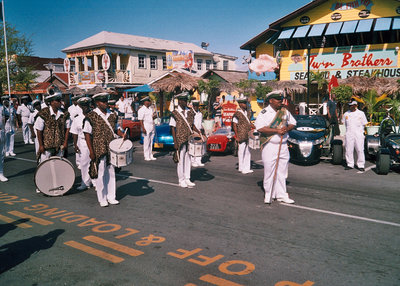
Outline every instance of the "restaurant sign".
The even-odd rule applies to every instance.
[[[180,68],[184,68],[191,69],[193,65],[194,59],[194,55],[193,51],[189,50],[187,51],[178,51],[168,52],[166,53],[166,57],[167,69]]]
[[[350,10],[357,9],[362,6],[364,6],[367,10],[371,10],[371,7],[374,5],[372,0],[356,0],[347,3],[339,2],[334,3],[331,8],[332,11],[341,10]]]
[[[88,49],[75,52],[69,53],[67,55],[68,58],[79,57],[89,56],[96,55],[101,55],[107,52],[105,50],[104,48],[100,49]]]
[[[228,102],[222,106],[222,121],[223,121],[225,126],[231,126],[233,116],[236,111],[238,107],[236,104],[229,102]]]
[[[329,78],[333,75],[338,78],[342,78],[342,79],[354,76],[370,76],[375,72],[377,76],[384,77],[400,77],[400,69],[398,66],[398,57],[394,50],[387,50],[383,51],[374,51],[348,52],[325,54],[315,54],[311,53],[310,58],[310,71],[316,71],[325,72],[326,78]],[[307,65],[308,61],[307,57],[303,62],[296,54],[291,57],[292,62],[288,68],[291,80],[303,80],[307,79]]]

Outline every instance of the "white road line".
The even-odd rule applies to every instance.
[[[34,160],[28,159],[16,157],[5,157],[8,158],[19,160],[30,162],[32,162],[36,163],[38,161]]]
[[[116,176],[122,177],[135,179],[138,180],[145,180],[150,182],[162,184],[174,186],[179,187],[179,184],[175,184],[173,183],[167,182],[156,180],[155,180],[144,178],[132,176],[123,175],[119,174],[116,174]]]
[[[289,207],[303,209],[316,212],[334,215],[339,216],[356,219],[366,221],[389,225],[393,226],[400,227],[400,224],[398,223],[391,222],[363,217],[346,214],[337,212],[330,211],[319,209],[302,206],[299,205],[287,204],[282,203],[282,205]]]
[[[371,170],[371,169],[376,167],[376,165],[372,165],[372,166],[365,168],[365,172],[359,171],[357,172],[358,174],[367,172],[367,171]]]

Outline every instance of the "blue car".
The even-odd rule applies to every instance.
[[[170,118],[171,117],[163,117],[162,119],[161,117],[161,122],[155,126],[155,134],[153,146],[155,148],[160,148],[173,147],[174,145],[173,137],[171,133],[169,124]],[[143,144],[143,136],[141,133],[140,143]]]

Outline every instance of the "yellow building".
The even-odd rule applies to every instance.
[[[369,76],[373,74],[382,77],[400,77],[399,55],[400,39],[400,2],[396,0],[315,0],[269,25],[269,28],[242,45],[241,49],[248,50],[257,57],[261,54],[268,54],[277,58],[280,65],[279,80],[293,80],[307,85],[308,71],[314,72],[318,71],[322,72],[328,81],[333,75],[340,79],[356,76]],[[316,86],[310,88],[311,96],[310,102],[316,101],[313,95]]]

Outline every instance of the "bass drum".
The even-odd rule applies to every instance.
[[[35,184],[38,190],[47,195],[52,196],[60,196],[66,193],[73,187],[75,179],[75,171],[73,166],[67,159],[56,156],[54,156],[40,163],[37,168],[35,174]]]

